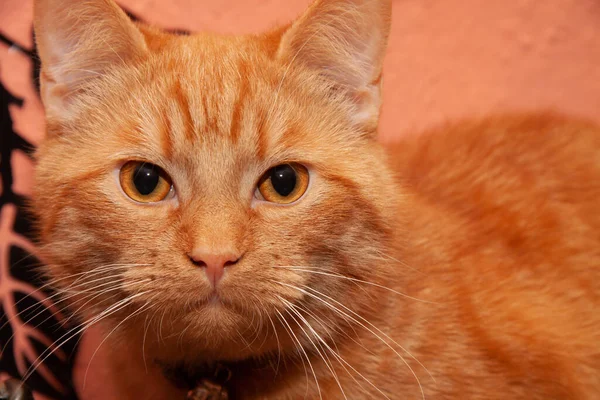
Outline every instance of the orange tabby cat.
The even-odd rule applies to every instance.
[[[68,299],[83,328],[96,324],[103,328],[113,361],[112,373],[120,393],[96,398],[133,399],[182,399],[194,380],[211,379],[224,387],[231,399],[600,399],[600,130],[589,123],[549,115],[511,116],[458,124],[407,139],[385,151],[375,140],[381,100],[382,65],[390,24],[391,0],[318,0],[291,26],[258,36],[172,35],[133,24],[111,0],[35,0],[35,28],[42,64],[42,93],[47,115],[47,141],[39,148],[34,201],[50,277]],[[225,379],[212,376],[218,367],[225,371]]]

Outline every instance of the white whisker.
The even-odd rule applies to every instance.
[[[291,334],[298,346],[298,350],[300,350],[305,357],[312,372],[317,388],[320,400],[323,400],[319,382],[309,357],[305,350],[300,341],[297,337],[293,330],[279,310],[275,310],[282,323],[290,330],[287,331]],[[308,379],[307,382],[307,393],[309,388],[308,383]]]
[[[303,267],[287,266],[277,266],[274,268],[289,268],[298,271],[339,278],[347,280],[354,282],[366,284],[386,290],[404,297],[413,300],[420,302],[432,304],[437,304],[437,302],[430,301],[416,298],[405,294],[388,287],[372,282],[366,281],[361,279],[349,277],[344,275],[307,269]]]
[[[88,372],[94,358],[97,353],[101,347],[116,330],[124,323],[131,318],[146,310],[150,307],[152,307],[152,305],[149,306],[151,300],[149,300],[116,325],[105,337],[100,343],[88,361],[88,364],[84,376],[83,385],[83,389],[85,389],[86,385]]]
[[[317,338],[321,341],[322,345],[326,347],[338,360],[342,366],[346,371],[360,387],[364,390],[363,386],[356,379],[348,370],[345,365],[346,365],[350,368],[380,393],[386,398],[389,399],[389,397],[380,389],[375,385],[368,379],[345,360],[341,356],[338,352],[334,351],[326,342],[312,327],[304,317],[303,319],[305,323]],[[287,302],[289,306],[294,308],[303,309],[303,308],[297,305]],[[314,318],[318,320],[314,314],[310,313],[308,310],[304,309],[305,312],[310,315]]]
[[[331,373],[339,388],[345,400],[347,400],[347,397],[339,380],[337,374],[334,369],[329,358],[324,355],[319,348],[314,342],[311,337],[306,331],[302,325],[290,312],[291,311],[295,314],[302,318],[292,304],[288,302],[280,296],[277,296],[279,299],[281,301],[288,305],[287,312],[290,316],[297,324],[311,344],[320,356],[324,363]]]
[[[367,326],[367,324],[387,338],[405,352],[423,368],[430,376],[433,380],[433,377],[425,367],[409,352],[386,334],[367,320],[358,314],[334,299],[309,287],[306,287],[307,290],[282,282],[276,281],[272,281],[279,284],[299,291],[304,294],[321,302],[334,311],[347,316],[357,324],[365,329],[377,338],[395,353],[399,358],[407,367],[415,378],[421,391],[423,400],[425,397],[423,388],[418,377],[410,365],[401,354],[379,335]],[[355,318],[336,307],[318,296],[322,296],[339,305],[352,314],[356,316]],[[356,319],[356,317],[357,318],[365,322],[363,323]],[[319,294],[317,295],[310,292],[312,292]]]
[[[149,329],[150,325],[148,322],[149,316],[149,314],[147,314],[144,321],[144,330],[142,342],[142,356],[145,370],[146,374],[148,373],[148,369],[147,364],[145,352],[145,346],[148,329]]]
[[[80,326],[75,327],[68,331],[60,337],[50,346],[36,358],[25,373],[22,382],[26,382],[37,368],[47,360],[52,354],[66,343],[76,336],[80,334],[101,320],[119,311],[127,306],[129,302],[140,296],[141,296],[149,292],[141,292],[128,297],[118,302],[95,317],[91,318]]]
[[[91,273],[89,271],[85,271],[80,273],[70,275],[59,279],[55,279],[39,287],[14,303],[14,306],[17,307],[20,303],[33,296],[41,291],[45,289],[53,289],[57,282],[64,281],[62,280],[70,279],[75,276],[78,276]],[[4,327],[22,314],[35,307],[41,307],[40,303],[36,303],[26,308],[13,316],[1,326],[0,325],[0,330],[4,328]],[[64,291],[61,291],[45,297],[46,300],[51,300],[62,295]],[[128,266],[131,264],[124,264],[124,266]],[[115,265],[110,265],[105,267],[111,267]],[[70,285],[72,285],[76,282],[74,282]],[[75,287],[80,287],[79,285]],[[55,304],[61,303],[59,302]]]
[[[268,313],[267,316],[273,329],[276,339],[278,353],[277,364],[275,374],[277,376],[279,369],[281,354],[281,346],[277,330],[273,321],[270,315]]]
[[[36,302],[35,306],[41,307],[42,309],[34,315],[25,321],[23,321],[24,324],[28,324],[36,318],[48,310],[40,304]],[[103,294],[116,290],[120,289],[122,286],[106,289],[105,289],[96,296],[92,297],[86,304],[95,298]],[[15,336],[16,332],[13,332],[11,336],[6,340],[4,345],[1,350],[0,354],[3,354],[10,342]],[[36,325],[35,328],[37,328],[41,325],[45,323],[49,320],[55,317],[56,312],[54,312]],[[61,322],[62,326],[66,325],[70,320],[81,308],[71,314],[71,315]],[[54,303],[56,305],[61,303],[78,294],[79,292],[65,297]],[[30,306],[16,315],[15,317],[25,312],[33,306]],[[79,302],[87,299],[87,297],[83,297],[85,298],[76,301],[71,304],[73,305]],[[60,292],[54,295],[61,295],[64,293]],[[102,285],[98,285],[97,287],[91,289],[89,290],[93,290]],[[132,282],[135,284],[139,284],[141,282]]]

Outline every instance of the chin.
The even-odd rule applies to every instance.
[[[153,353],[154,357],[162,361],[192,363],[218,361],[237,361],[260,355],[270,351],[274,351],[277,347],[267,348],[272,341],[268,339],[272,333],[263,323],[268,323],[268,317],[259,315],[257,310],[254,314],[236,304],[216,295],[212,295],[200,301],[180,305],[178,315],[165,315],[161,322],[161,315],[153,317],[149,315],[153,322],[142,332],[138,329],[135,334],[144,336],[149,351]],[[140,340],[144,341],[143,336]]]

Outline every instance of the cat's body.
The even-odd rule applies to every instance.
[[[401,187],[410,188],[409,207],[404,208],[410,239],[408,263],[424,272],[412,274],[408,285],[414,297],[427,296],[440,304],[436,306],[394,300],[403,311],[395,319],[400,338],[412,338],[413,354],[436,376],[430,398],[531,399],[591,399],[600,395],[599,325],[600,287],[596,282],[599,272],[600,214],[597,207],[600,187],[600,131],[596,126],[547,114],[507,116],[460,123],[409,140],[394,148],[394,168],[400,176]]]
[[[337,360],[332,363],[348,399],[383,398],[380,392],[359,376],[358,372],[392,398],[418,399],[422,396],[416,378],[394,351],[398,351],[417,376],[428,399],[596,399],[600,394],[600,331],[598,270],[600,213],[596,212],[600,193],[600,129],[591,124],[546,113],[530,115],[512,115],[455,124],[403,140],[389,147],[392,168],[397,174],[398,192],[402,197],[398,223],[398,247],[386,262],[397,272],[384,285],[425,302],[419,302],[382,289],[376,291],[375,311],[363,314],[373,326],[348,332],[354,339],[341,342],[336,349],[350,375]],[[262,368],[244,363],[231,363],[232,377],[226,386],[236,399],[273,398],[289,399],[304,398],[307,383],[312,386],[308,398],[319,398],[311,371],[305,372],[302,362],[284,363],[273,370],[265,360]],[[323,398],[344,398],[338,385],[319,353],[311,354],[311,363],[318,377]],[[142,374],[135,378],[125,375],[134,393],[149,376]],[[128,353],[114,371],[131,368],[132,354]],[[404,347],[413,358],[390,340]],[[139,363],[143,356],[133,351]],[[344,312],[343,306],[331,302]],[[269,363],[277,363],[277,355]]]
[[[174,37],[144,28],[140,31],[109,1],[72,2],[77,11],[67,12],[54,0],[36,1],[36,31],[43,63],[42,92],[47,111],[49,138],[40,149],[35,202],[51,278],[67,295],[82,321],[100,320],[113,355],[112,375],[119,388],[110,399],[176,399],[185,395],[162,378],[162,371],[180,367],[192,373],[204,364],[224,363],[232,372],[226,386],[233,399],[362,398],[507,399],[593,399],[600,396],[600,234],[600,128],[550,115],[501,117],[451,126],[407,139],[384,152],[374,139],[380,104],[381,67],[389,24],[389,1],[320,0],[292,26],[267,35],[236,38],[213,36]],[[276,171],[295,174],[291,187],[275,189]],[[135,180],[141,171],[157,179],[155,187]],[[137,161],[158,165],[155,174]]]

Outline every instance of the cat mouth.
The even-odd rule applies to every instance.
[[[181,301],[174,302],[170,305],[176,309],[183,308],[186,312],[204,314],[208,312],[214,317],[218,318],[222,312],[227,314],[232,313],[238,315],[245,315],[254,310],[248,310],[248,304],[243,302],[233,293],[228,290],[222,290],[219,287],[197,293],[191,298],[187,296]]]
[[[202,297],[191,303],[192,309],[196,309],[200,310],[208,308],[212,308],[227,307],[230,305],[226,298],[216,289],[213,289],[210,293]]]
[[[221,297],[217,291],[215,290],[213,290],[213,291],[209,296],[207,301],[205,302],[209,305],[221,305],[223,302]]]

